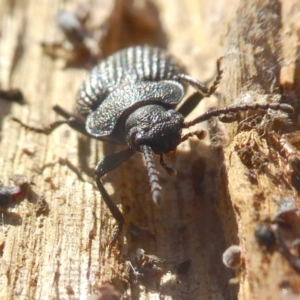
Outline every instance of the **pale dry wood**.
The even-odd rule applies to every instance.
[[[230,275],[221,264],[221,255],[226,246],[220,221],[212,203],[216,202],[215,167],[204,162],[210,157],[209,149],[198,141],[192,141],[181,146],[178,152],[178,159],[172,159],[170,163],[179,170],[179,176],[174,181],[161,171],[165,203],[159,210],[151,202],[147,176],[140,156],[135,157],[119,169],[105,177],[107,189],[117,203],[122,202],[127,220],[148,228],[152,234],[139,241],[131,241],[127,236],[109,256],[106,242],[112,234],[114,224],[91,178],[93,168],[100,157],[114,150],[112,146],[94,142],[80,136],[65,125],[49,136],[42,136],[23,129],[8,118],[9,113],[32,125],[46,125],[57,118],[51,110],[52,105],[59,103],[68,110],[72,110],[77,89],[87,70],[63,68],[62,60],[53,61],[42,52],[38,42],[57,38],[53,31],[53,19],[57,10],[63,6],[57,2],[17,1],[10,10],[6,1],[0,4],[3,10],[2,22],[13,27],[3,27],[14,43],[1,39],[1,49],[7,50],[2,59],[15,67],[7,67],[7,74],[1,65],[3,87],[15,86],[23,89],[28,103],[23,107],[2,102],[1,179],[7,184],[10,173],[20,173],[28,176],[37,184],[32,188],[35,194],[10,210],[20,214],[21,224],[17,224],[11,217],[4,215],[1,236],[3,251],[1,258],[1,299],[86,299],[102,282],[111,281],[126,298],[141,299],[151,296],[157,299],[159,294],[162,298],[187,299],[228,299],[235,296],[227,284]],[[102,37],[100,41],[103,56],[127,45],[146,43],[168,48],[185,63],[194,76],[203,79],[208,78],[215,72],[215,60],[218,55],[218,39],[203,26],[211,14],[208,7],[199,5],[198,1],[172,1],[136,7],[128,2],[116,1],[116,6],[101,5],[99,0],[98,6],[93,8],[90,22],[97,20],[99,10],[108,31]],[[163,278],[150,278],[149,284],[134,284],[124,269],[124,263],[141,246],[149,253],[173,262],[163,266]],[[36,201],[42,194],[49,205],[49,214],[37,216],[35,212]],[[190,268],[178,274],[178,265],[184,261],[190,261]],[[218,10],[217,21],[225,17],[226,11]],[[212,36],[215,44],[213,52],[205,45],[212,42]],[[23,152],[28,148],[33,149],[34,153],[31,157]],[[205,186],[211,186],[204,194]],[[205,167],[208,175],[203,177]]]
[[[127,221],[150,230],[135,241],[127,233],[110,255],[106,243],[112,233],[114,224],[91,178],[93,168],[99,159],[117,148],[90,140],[63,126],[49,136],[42,136],[22,129],[8,118],[9,113],[32,125],[48,124],[57,118],[51,110],[51,106],[58,103],[73,111],[76,92],[87,71],[83,69],[63,68],[62,60],[52,60],[43,53],[39,45],[53,30],[53,19],[58,9],[63,7],[61,1],[18,1],[9,9],[7,1],[0,2],[2,27],[1,43],[1,82],[3,87],[22,87],[28,102],[23,106],[13,105],[0,101],[2,131],[0,149],[1,178],[6,184],[11,173],[27,174],[35,183],[33,195],[11,210],[19,214],[22,221],[20,225],[10,216],[4,216],[0,237],[0,241],[4,246],[0,260],[1,266],[0,283],[1,299],[85,299],[96,290],[98,285],[106,281],[112,282],[127,299],[207,299],[236,299],[236,291],[227,283],[234,275],[223,266],[221,260],[222,252],[239,237],[246,257],[246,269],[241,276],[240,299],[255,299],[278,291],[271,275],[263,282],[267,271],[270,275],[272,263],[262,265],[262,253],[253,241],[254,215],[253,201],[257,201],[252,188],[243,176],[244,168],[232,148],[243,136],[234,138],[225,154],[225,163],[227,168],[230,198],[226,194],[227,183],[222,176],[222,157],[218,151],[211,151],[208,145],[192,140],[181,145],[176,156],[167,162],[178,170],[178,178],[172,179],[160,169],[164,203],[160,210],[152,204],[149,192],[148,180],[141,156],[138,155],[104,178],[105,184],[114,201],[121,204]],[[128,45],[146,43],[165,47],[183,61],[192,75],[205,80],[214,75],[216,58],[222,55],[220,41],[225,42],[224,79],[221,90],[228,104],[240,94],[242,89],[258,89],[245,81],[244,76],[251,79],[259,66],[253,66],[253,49],[240,38],[250,27],[258,9],[257,1],[250,2],[246,8],[241,4],[237,15],[239,19],[233,23],[227,37],[228,22],[236,17],[237,1],[215,1],[211,3],[195,0],[157,1],[145,6],[146,1],[119,1],[96,1],[89,21],[91,26],[107,25],[100,30],[100,46],[104,56]],[[162,266],[163,277],[151,277],[145,282],[136,285],[124,269],[124,264],[140,246],[148,253],[173,262]],[[281,54],[279,46],[282,19],[271,18],[266,24],[274,24],[267,30],[258,32],[264,36],[259,42],[269,41],[276,53],[270,52],[261,64],[272,70]],[[35,212],[36,200],[43,195],[49,204],[49,214],[37,216]],[[295,276],[279,253],[275,253],[271,261],[281,265]],[[260,76],[258,82],[264,91],[269,91],[273,83]],[[271,200],[260,207],[262,215],[275,207]],[[184,261],[191,261],[187,272],[178,272],[178,265]],[[262,177],[260,188],[266,191],[270,190],[268,178]],[[206,101],[196,109],[195,116],[211,103]],[[244,183],[243,198],[250,201],[240,203],[240,185]],[[35,151],[31,157],[24,153],[25,147],[32,147]],[[271,1],[271,15],[281,15]],[[280,71],[279,65],[273,73],[278,81]],[[234,216],[231,201],[240,213]],[[236,52],[243,53],[242,57],[232,55]],[[287,193],[284,189],[277,193]]]
[[[108,227],[100,226],[102,209],[99,194],[85,175],[86,181],[81,180],[64,162],[69,162],[77,167],[79,152],[77,134],[65,126],[48,137],[24,130],[9,119],[9,113],[32,125],[41,126],[54,121],[56,117],[51,108],[55,104],[59,103],[67,109],[73,110],[75,94],[86,73],[85,69],[63,69],[60,61],[53,61],[43,53],[40,43],[47,38],[55,39],[54,18],[60,5],[58,1],[39,2],[33,1],[18,1],[10,4],[7,0],[0,3],[1,11],[1,75],[5,78],[1,82],[3,88],[18,87],[22,89],[26,99],[26,104],[22,106],[11,104],[1,100],[1,122],[2,126],[1,145],[1,179],[6,185],[10,174],[25,174],[36,184],[33,188],[35,194],[10,210],[20,215],[21,222],[13,216],[1,214],[1,243],[3,247],[1,257],[1,278],[0,299],[53,299],[86,298],[93,290],[93,286],[102,278],[106,280],[119,270],[110,268],[110,260],[106,259],[104,264],[105,252],[104,241]],[[49,214],[38,216],[35,211],[37,199],[43,195],[49,206]],[[107,9],[105,21],[113,13],[113,2]],[[98,228],[95,238],[92,242],[89,234],[94,228]],[[25,155],[26,148],[33,149],[33,156]],[[95,163],[95,153],[89,157]]]

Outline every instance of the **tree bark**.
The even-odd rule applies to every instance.
[[[259,222],[276,217],[278,200],[290,198],[298,208],[298,195],[283,164],[285,158],[280,149],[272,143],[272,127],[264,137],[257,127],[237,129],[238,123],[228,126],[215,121],[208,124],[210,138],[202,141],[193,138],[179,146],[177,154],[166,163],[178,171],[177,178],[170,178],[156,163],[163,191],[163,204],[159,208],[152,203],[146,169],[141,155],[137,154],[117,169],[103,178],[109,194],[122,210],[127,224],[132,223],[142,229],[134,238],[127,227],[116,245],[110,249],[108,242],[113,233],[115,222],[104,204],[93,180],[93,170],[99,160],[119,148],[81,136],[65,124],[47,136],[25,129],[11,119],[11,115],[32,126],[41,127],[61,118],[52,111],[52,106],[58,104],[70,111],[74,111],[77,91],[96,58],[101,59],[118,50],[131,45],[148,44],[164,48],[180,59],[192,76],[204,82],[214,76],[217,57],[224,56],[222,64],[224,75],[218,90],[220,105],[241,104],[247,95],[255,102],[278,101],[282,89],[285,96],[284,101],[292,103],[297,112],[299,88],[297,57],[300,7],[296,0],[282,1],[269,0],[213,1],[182,0],[164,1],[67,1],[36,1],[30,0],[0,1],[1,34],[0,39],[0,89],[20,88],[26,97],[24,105],[0,99],[0,117],[1,131],[0,152],[1,180],[4,185],[12,185],[8,177],[13,174],[25,174],[33,183],[24,200],[2,209],[0,237],[0,299],[85,299],[99,292],[99,286],[106,282],[112,283],[125,299],[288,299],[299,297],[299,276],[282,253],[278,240],[271,252],[263,250],[255,240],[254,232]],[[41,42],[58,40],[63,33],[55,27],[55,14],[62,8],[75,12],[83,18],[87,9],[85,27],[97,37],[90,41],[96,50],[93,57],[84,47],[84,52],[55,51],[41,48]],[[140,248],[161,260],[143,277],[136,277],[128,268],[129,260],[135,267],[135,252]],[[222,253],[232,244],[241,245],[243,262],[236,274],[222,264]],[[268,165],[260,169],[244,164],[239,151],[250,143],[256,150],[249,153],[258,152],[268,158]],[[216,96],[202,101],[188,120],[217,105]],[[48,210],[41,209],[42,198],[48,205]],[[292,125],[287,132],[297,130],[297,125]],[[228,282],[236,277],[235,286]],[[73,61],[84,54],[84,60]]]

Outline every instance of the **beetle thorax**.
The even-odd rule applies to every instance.
[[[178,144],[180,144],[183,121],[184,121],[183,116],[175,110],[168,110],[160,105],[146,105],[135,110],[127,119],[125,125],[126,142],[129,147],[138,151],[140,151],[140,146],[145,145],[150,146],[153,152],[157,154],[168,153],[175,150]]]

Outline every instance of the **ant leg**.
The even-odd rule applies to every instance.
[[[123,216],[121,212],[116,205],[112,200],[105,189],[100,179],[106,174],[116,168],[121,164],[130,158],[135,152],[134,150],[128,148],[119,152],[112,153],[103,158],[97,165],[95,169],[95,173],[94,178],[96,182],[98,188],[104,201],[114,218],[118,224],[111,240],[109,243],[114,244],[118,237],[125,221]]]
[[[212,95],[216,90],[219,83],[222,77],[223,72],[221,69],[221,61],[223,57],[222,57],[217,60],[217,74],[210,88],[208,89],[205,83],[199,81],[185,74],[179,74],[179,79],[188,83],[192,86],[198,91],[194,93],[188,98],[186,100],[180,108],[179,106],[178,112],[185,116],[185,117],[189,115],[195,108],[204,97],[208,97]]]
[[[209,111],[190,121],[184,122],[183,127],[183,128],[187,128],[194,125],[207,120],[213,117],[218,117],[224,114],[234,114],[240,112],[251,110],[266,110],[271,109],[276,110],[280,110],[287,113],[292,113],[294,112],[293,107],[287,104],[275,103],[254,103],[252,104],[247,104],[225,107],[226,108],[217,109]],[[235,121],[235,119],[232,120]]]

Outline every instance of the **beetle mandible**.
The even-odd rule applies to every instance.
[[[163,158],[165,154],[175,151],[178,145],[194,135],[201,139],[205,138],[205,132],[201,130],[193,131],[183,135],[182,130],[211,118],[242,111],[262,109],[282,110],[289,113],[293,111],[290,105],[275,103],[237,105],[209,111],[190,121],[184,119],[196,106],[202,98],[208,97],[214,93],[221,78],[220,58],[217,62],[217,75],[211,87],[207,88],[205,84],[187,75],[185,70],[176,60],[173,56],[158,48],[147,46],[137,46],[122,50],[101,61],[91,72],[80,89],[77,98],[77,110],[79,115],[71,114],[56,104],[53,109],[66,120],[54,122],[44,129],[37,129],[24,124],[20,120],[13,118],[17,122],[29,129],[46,134],[50,133],[61,124],[67,124],[74,129],[93,138],[106,142],[128,146],[125,150],[110,154],[102,159],[95,168],[95,180],[102,197],[118,224],[114,239],[117,237],[125,221],[121,212],[106,191],[101,181],[101,177],[113,170],[137,152],[143,153],[147,166],[153,201],[158,205],[161,201],[161,190],[153,158],[153,153],[160,156],[160,165],[171,175],[176,175],[176,171],[166,165]],[[186,99],[185,103],[177,107],[184,97],[188,84],[195,88],[196,92]]]

